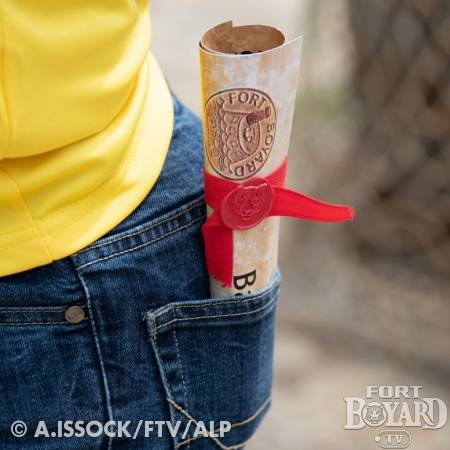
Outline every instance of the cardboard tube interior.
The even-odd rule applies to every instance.
[[[214,52],[236,55],[242,55],[255,53],[259,53],[276,48],[284,44],[285,40],[283,33],[274,27],[262,25],[247,25],[234,27],[232,22],[230,21],[216,26],[205,33],[202,38],[200,44],[206,50]]]

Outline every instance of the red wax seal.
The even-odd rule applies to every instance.
[[[268,214],[272,207],[274,199],[274,192],[270,183],[263,178],[255,177],[238,186],[224,197],[221,203],[220,212],[223,223],[228,227],[232,229],[243,230],[251,228],[261,222]]]

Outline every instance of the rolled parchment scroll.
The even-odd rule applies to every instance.
[[[301,37],[286,43],[284,35],[278,30],[269,26],[255,25],[234,27],[231,21],[212,28],[203,35],[200,42],[200,63],[205,160],[205,173],[241,184],[253,177],[265,177],[278,168],[286,158],[289,145],[299,73],[302,41]],[[211,276],[211,296],[245,293],[262,288],[270,282],[277,268],[279,217],[268,217],[251,229],[233,231],[233,274],[231,287],[224,286],[221,281]],[[208,215],[213,211],[209,208]]]
[[[353,219],[354,211],[351,207],[327,203],[288,189],[284,185],[300,61],[301,37],[286,43],[283,34],[274,28],[260,25],[235,27],[229,21],[208,31],[201,39],[200,46],[205,162],[205,197],[208,207],[208,217],[202,228],[207,264],[211,282],[212,296],[245,294],[265,287],[275,274],[277,263],[279,224],[278,215],[324,222],[339,222]]]

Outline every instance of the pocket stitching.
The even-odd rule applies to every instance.
[[[263,310],[272,305],[277,301],[277,297],[275,297],[263,306],[255,310],[239,313],[221,314],[197,317],[177,318],[170,321],[161,325],[155,327],[152,332],[156,333],[160,329],[164,327],[168,326],[176,322],[182,321],[186,321],[208,319],[224,317],[233,317],[254,314]],[[254,298],[250,300],[255,300],[259,298]],[[208,306],[206,305],[200,305],[203,306]],[[263,295],[259,297],[260,299]]]
[[[197,423],[191,416],[188,411],[185,379],[181,368],[180,372],[185,396],[186,409],[183,409],[178,403],[174,401],[171,389],[166,378],[166,374],[161,359],[158,338],[161,328],[183,321],[210,319],[225,317],[233,317],[257,314],[257,313],[268,309],[272,310],[276,303],[279,297],[280,285],[280,278],[278,274],[272,284],[262,292],[247,299],[217,301],[199,304],[180,304],[175,303],[162,308],[159,312],[155,311],[146,313],[144,317],[147,321],[147,327],[150,334],[150,340],[153,346],[163,382],[167,395],[166,399],[174,409],[189,419]],[[251,302],[260,300],[265,297],[268,297],[266,303],[254,310],[237,313],[220,314],[195,317],[184,317],[179,318],[175,317],[176,310],[179,309],[199,308],[224,305],[243,305]],[[241,427],[250,423],[257,419],[264,411],[270,403],[271,397],[270,395],[254,413],[245,420],[232,424],[232,428]],[[250,439],[238,444],[227,446],[217,439],[212,436],[203,436],[211,438],[222,450],[237,450],[245,446]],[[195,439],[189,438],[182,441],[175,441],[175,448],[178,449],[187,445],[186,449],[190,448],[191,442]],[[168,323],[158,324],[158,320],[165,314],[170,314]],[[180,368],[180,359],[179,344],[175,341],[178,363]],[[175,335],[175,340],[177,341],[176,331],[176,327],[172,328]],[[273,299],[269,297],[275,292]]]
[[[16,322],[4,323],[0,323],[0,326],[16,326],[37,325],[45,325],[60,324],[75,325],[77,324],[72,324],[67,321],[57,322],[59,321],[43,321],[41,322]],[[81,320],[83,321],[77,322],[80,323],[84,321],[88,319],[86,318],[85,318]]]
[[[177,449],[184,445],[189,444],[200,437],[207,437],[214,441],[222,450],[236,450],[241,448],[249,442],[252,438],[240,443],[229,446],[225,445],[217,438],[208,434],[208,436],[199,436],[195,438],[191,438],[181,442],[177,444],[175,448]],[[271,401],[271,397],[269,396],[252,416],[240,422],[234,424],[231,428],[242,426],[252,422],[254,420],[260,415]],[[185,410],[173,400],[167,397],[168,402],[188,419],[198,425],[199,422],[190,415],[188,411]]]
[[[189,409],[187,395],[187,391],[184,374],[183,368],[180,355],[179,349],[179,345],[175,326],[172,331],[173,331],[173,333],[175,344],[177,355],[178,366],[179,366],[182,382],[183,386],[184,394],[185,405],[186,409]]]
[[[50,307],[46,306],[26,307],[0,307],[0,326],[42,325],[61,324],[71,324],[66,320],[62,320],[64,316],[64,312],[72,306],[78,306],[86,310],[86,304],[77,303],[79,304],[70,304],[66,306]],[[88,317],[84,317],[79,323],[88,319]],[[54,314],[57,314],[61,317],[55,317]],[[28,315],[31,317],[24,317],[24,315]],[[48,314],[53,314],[53,316],[48,316]]]
[[[252,296],[245,300],[233,300],[214,302],[201,304],[183,305],[172,305],[167,307],[158,313],[153,316],[155,321],[162,315],[168,312],[173,309],[180,309],[199,308],[213,306],[225,305],[238,304],[242,304],[258,300],[262,298],[271,294],[275,290],[279,287],[279,282],[280,281],[276,280],[273,286],[269,289],[256,296]]]
[[[14,308],[10,309],[6,308],[1,308],[0,310],[0,314],[5,314],[12,313],[16,314],[19,313],[56,313],[60,314],[60,313],[65,311],[67,308],[55,309],[50,310],[48,309],[41,309],[37,308],[33,309],[32,308],[28,309],[24,308]]]
[[[252,415],[245,419],[241,421],[230,424],[230,429],[241,427],[250,423],[254,421],[267,407],[271,402],[271,396],[269,396],[262,404]],[[208,436],[203,436],[199,435],[201,436],[192,437],[185,440],[179,443],[176,448],[178,448],[200,438],[205,437],[210,437]],[[221,430],[217,429],[213,429],[214,433],[215,433]],[[242,444],[235,444],[238,445],[244,445]]]
[[[80,270],[89,266],[96,263],[108,260],[112,258],[120,256],[134,251],[152,244],[159,241],[180,231],[187,228],[196,223],[204,219],[204,217],[202,216],[192,220],[184,225],[173,230],[156,238],[150,240],[139,245],[120,252],[117,252],[107,256],[93,260],[81,265],[76,269]]]
[[[150,339],[152,346],[154,350],[159,370],[166,393],[168,395],[167,400],[170,403],[172,397],[172,393],[170,389],[169,384],[167,380],[166,375],[161,358],[161,357],[157,340],[158,336],[159,335],[155,334]],[[172,417],[172,421],[174,420]]]
[[[176,402],[172,398],[173,396],[171,390],[167,381],[166,376],[161,359],[158,342],[157,343],[158,334],[156,334],[150,339],[152,343],[162,379],[167,395],[166,400],[178,411],[191,421],[198,424],[198,421],[194,419],[191,415]],[[236,423],[232,424],[232,428],[235,428],[246,425],[257,419],[257,418],[271,402],[271,397],[270,395],[257,410],[252,415],[245,419]],[[247,444],[251,438],[241,443],[230,446],[226,446],[217,438],[208,435],[208,437],[219,446],[222,450],[237,450]],[[195,440],[197,438],[189,438],[184,441],[175,443],[175,449],[179,449],[181,446],[188,445],[187,449],[189,449],[191,441]]]
[[[79,306],[83,308],[87,308],[85,304],[78,303],[76,304],[72,304],[65,306],[51,308],[47,307],[38,307],[40,306],[32,307],[0,307],[0,314],[17,313],[60,313],[66,311],[69,307],[74,306]]]
[[[162,220],[147,226],[141,230],[137,231],[131,232],[122,236],[119,236],[109,241],[99,243],[95,245],[90,246],[77,252],[74,256],[76,256],[93,249],[102,247],[120,241],[124,239],[144,233],[151,230],[156,227],[176,219],[181,216],[204,204],[204,200],[203,198],[188,208],[181,211]]]

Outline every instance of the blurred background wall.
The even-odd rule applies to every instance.
[[[450,406],[450,6],[447,0],[239,0],[152,0],[153,48],[174,90],[196,113],[200,110],[197,45],[202,31],[231,18],[238,24],[261,23],[278,26],[289,37],[304,34],[304,50],[295,121],[290,151],[289,186],[326,200],[355,205],[359,214],[354,224],[330,225],[283,220],[280,260],[284,283],[278,314],[273,407],[249,448],[255,450],[324,450],[341,448],[374,449],[374,430],[355,432],[345,431],[345,396],[364,396],[366,385],[423,385],[426,395],[440,397]],[[449,426],[440,431],[426,432],[411,430],[414,450],[439,450],[449,449]]]

